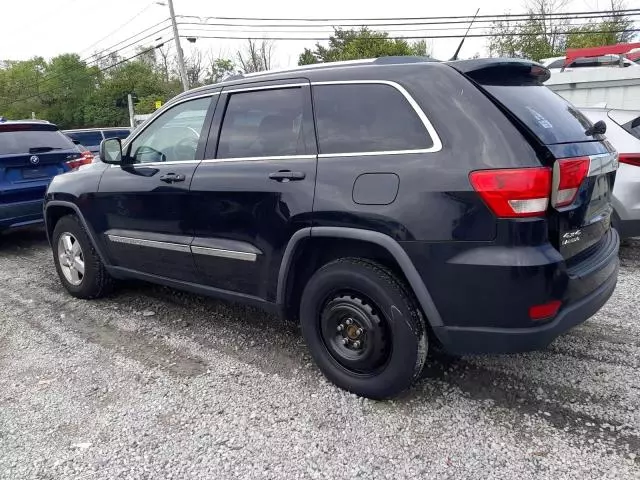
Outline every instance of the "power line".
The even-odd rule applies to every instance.
[[[279,41],[329,41],[330,37],[273,37],[219,36],[185,35],[181,33],[180,38],[186,38],[195,37],[203,39],[251,40],[259,39]],[[464,36],[463,34],[454,34],[450,35],[433,35],[411,36],[388,36],[368,37],[371,39],[387,39],[410,40],[431,39],[460,38]],[[541,34],[535,33],[506,32],[498,34],[469,34],[466,38],[486,38],[508,36],[537,36]],[[590,34],[599,34],[634,33],[640,32],[640,29],[629,29],[625,30],[613,30],[589,31]],[[582,34],[585,32],[577,31],[557,31],[559,32],[552,32],[556,35],[567,35]]]
[[[325,27],[329,28],[340,27],[368,27],[372,28],[379,27],[402,26],[441,25],[448,25],[465,24],[465,29],[470,20],[449,20],[460,17],[442,17],[446,20],[436,21],[426,21],[429,17],[410,19],[413,21],[402,21],[394,19],[379,19],[380,23],[359,23],[335,22],[322,25],[305,23],[301,24],[281,23],[228,23],[223,21],[203,22],[178,22],[183,25],[208,25],[224,27],[232,27],[249,28],[253,27],[266,28],[290,28]],[[528,22],[532,19],[543,18],[556,22],[563,21],[602,19],[603,15],[599,12],[587,11],[577,14],[563,14],[550,18],[546,15],[507,15],[503,18],[486,18],[477,20],[473,23],[488,23],[492,24],[502,20],[514,23]],[[635,9],[624,13],[617,12],[604,18],[620,18],[640,16],[640,9]],[[201,19],[201,17],[183,15],[179,18],[196,18]],[[225,20],[225,17],[206,17],[216,20]],[[348,22],[363,22],[367,19],[354,20]],[[247,21],[261,22],[259,19],[247,19]]]
[[[463,19],[468,22],[473,18],[473,14],[463,16],[436,16],[414,17],[392,17],[382,18],[378,17],[364,18],[288,18],[262,17],[229,17],[225,16],[205,17],[204,18],[213,18],[221,20],[262,21],[270,21],[287,22],[291,21],[312,22],[354,22],[363,21],[370,22],[399,20],[397,21],[451,19]],[[567,12],[545,13],[544,15],[527,13],[517,14],[478,15],[477,19],[490,18],[528,17],[535,16],[543,16],[546,18],[551,18],[557,16],[569,16],[574,17],[585,13],[598,14],[601,16],[611,14],[626,14],[630,12],[640,12],[640,9],[622,9],[620,10],[582,11],[578,12]],[[198,17],[190,16],[193,18],[203,18]]]
[[[150,2],[149,4],[137,13],[127,21],[108,34],[92,44],[79,53],[83,53],[87,51],[113,35],[118,32],[123,28],[128,25],[136,19],[143,13],[151,7],[154,6],[154,2]],[[163,20],[166,21],[167,19]]]

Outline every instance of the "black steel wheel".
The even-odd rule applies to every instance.
[[[357,258],[343,258],[329,263],[316,271],[304,288],[300,310],[302,332],[311,354],[320,369],[330,381],[342,388],[362,396],[378,399],[392,397],[409,387],[422,370],[427,355],[427,332],[421,313],[408,289],[392,271],[370,260]]]

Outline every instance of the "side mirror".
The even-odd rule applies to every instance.
[[[99,155],[102,162],[109,164],[122,164],[122,146],[120,138],[107,138],[101,142],[100,146]]]

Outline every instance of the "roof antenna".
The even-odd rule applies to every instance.
[[[449,61],[454,61],[458,59],[458,55],[468,34],[470,29],[474,22],[479,12],[480,8],[478,8],[469,25],[466,32],[457,48],[453,56]]]

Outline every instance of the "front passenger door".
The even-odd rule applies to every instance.
[[[187,99],[167,109],[124,146],[123,165],[113,165],[104,172],[97,194],[99,207],[97,211],[104,215],[100,231],[113,265],[135,271],[176,280],[195,281],[195,269],[191,256],[190,246],[193,236],[192,212],[189,207],[189,189],[194,172],[203,155],[205,141],[200,134],[208,129],[208,122],[213,113],[215,93],[202,97]]]

